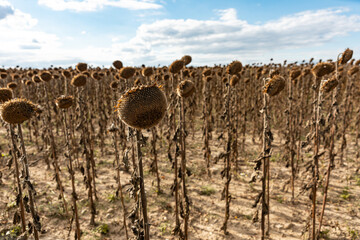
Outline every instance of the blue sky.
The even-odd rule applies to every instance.
[[[99,66],[110,66],[113,60],[119,59],[126,65],[138,65],[145,64],[150,66],[167,65],[186,54],[192,55],[194,65],[226,64],[236,59],[245,63],[266,62],[273,57],[275,62],[307,60],[311,58],[335,59],[338,54],[348,47],[354,50],[354,58],[360,58],[360,1],[350,0],[261,1],[199,0],[194,1],[186,0],[0,0],[0,65],[8,66],[40,67],[73,65],[80,61]]]

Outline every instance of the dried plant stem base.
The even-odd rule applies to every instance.
[[[18,148],[17,150],[15,135],[13,127],[10,123],[9,125],[9,129],[11,137],[12,145],[11,143],[12,149],[11,147],[14,161],[15,169],[15,174],[17,185],[17,193],[19,197],[19,204],[21,220],[22,232],[26,232],[26,227],[25,212],[23,200],[23,195],[20,178],[18,161],[17,154]],[[27,235],[25,235],[26,237],[27,240]]]
[[[140,186],[141,202],[143,218],[143,224],[145,232],[144,238],[145,240],[149,240],[150,238],[150,227],[147,214],[147,203],[145,189],[144,181],[143,166],[142,156],[141,147],[141,131],[136,129],[137,154],[140,182]]]
[[[19,124],[17,125],[18,129],[18,133],[20,138],[20,142],[22,154],[23,166],[24,164],[25,177],[24,181],[27,183],[28,195],[29,198],[30,212],[33,219],[33,223],[32,224],[33,228],[33,232],[35,240],[39,240],[39,237],[38,230],[41,230],[41,225],[39,221],[39,217],[35,209],[34,192],[33,186],[30,181],[30,177],[29,166],[27,158],[26,150],[23,137],[21,125]]]

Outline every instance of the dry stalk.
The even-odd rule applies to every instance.
[[[81,232],[79,220],[79,216],[77,204],[78,196],[76,192],[75,181],[75,172],[73,168],[73,163],[71,151],[72,149],[70,139],[69,140],[68,125],[65,110],[62,110],[63,116],[63,122],[65,133],[66,144],[67,148],[67,152],[66,157],[67,157],[69,162],[68,169],[70,176],[71,180],[72,192],[73,209],[75,217],[76,232],[75,233],[75,239],[81,239]]]
[[[186,139],[185,131],[186,127],[185,122],[185,112],[184,99],[183,97],[179,99],[180,111],[180,143],[181,165],[181,180],[182,184],[183,206],[186,209],[183,209],[184,213],[184,240],[188,240],[188,229],[190,210],[190,201],[188,195],[187,196],[186,177],[187,172],[186,169],[186,150],[185,137]]]
[[[96,209],[94,202],[93,195],[92,176],[93,178],[92,173],[90,169],[91,167],[91,160],[90,153],[88,147],[90,143],[88,126],[86,117],[85,112],[86,114],[86,109],[83,109],[87,106],[86,105],[81,96],[82,91],[82,89],[80,93],[78,88],[77,91],[77,97],[80,113],[80,121],[79,128],[80,126],[82,132],[81,137],[81,142],[84,149],[86,165],[85,170],[86,174],[84,179],[84,183],[85,183],[88,190],[88,198],[90,203],[89,205],[91,216],[90,221],[90,225],[95,225],[95,221]]]
[[[22,153],[21,161],[22,161],[25,174],[24,179],[24,184],[25,184],[28,191],[29,202],[30,212],[33,220],[32,229],[28,231],[32,230],[34,235],[35,240],[39,240],[39,236],[38,232],[41,231],[41,227],[40,218],[38,214],[35,209],[35,203],[34,196],[36,193],[34,188],[31,182],[30,177],[29,165],[27,157],[25,145],[23,136],[22,131],[21,124],[17,124],[18,129],[18,133],[20,140],[20,145]]]
[[[115,153],[116,169],[117,174],[116,179],[118,187],[118,188],[116,192],[116,196],[118,196],[120,192],[120,198],[123,211],[123,220],[124,230],[125,228],[126,239],[129,239],[126,221],[126,217],[127,213],[124,201],[124,199],[122,187],[120,179],[121,179],[120,172],[120,166],[119,155],[117,139],[117,132],[120,130],[113,124],[108,131],[112,133],[112,135]]]
[[[144,238],[145,240],[149,240],[150,238],[150,225],[148,220],[147,211],[147,201],[146,197],[144,181],[143,166],[142,158],[141,145],[141,132],[140,130],[136,130],[136,134],[137,154],[138,161],[139,175],[140,195],[141,199],[141,203],[143,219],[143,224],[145,233],[144,234]]]
[[[264,106],[262,110],[263,116],[263,125],[264,123],[263,132],[263,152],[262,161],[263,159],[262,166],[262,189],[261,206],[262,204],[261,211],[261,239],[264,240],[266,235],[265,228],[265,216],[270,214],[269,213],[269,207],[267,201],[267,179],[268,169],[269,157],[271,150],[271,139],[272,137],[269,124],[269,120],[270,120],[268,112],[269,100],[267,94],[264,94],[263,100]]]
[[[211,99],[209,85],[211,84],[205,80],[203,93],[204,97],[203,105],[204,107],[203,111],[204,125],[203,135],[204,139],[204,157],[206,162],[207,172],[208,176],[211,177],[210,166],[211,151],[209,143],[211,136],[210,125],[211,109]]]
[[[62,183],[60,175],[60,169],[58,163],[55,140],[52,129],[52,124],[51,119],[52,121],[51,115],[49,101],[47,86],[47,82],[44,82],[45,101],[47,105],[47,114],[48,114],[47,118],[48,122],[47,121],[48,127],[48,133],[50,137],[50,145],[52,153],[53,163],[54,168],[55,172],[55,176],[57,184],[57,186],[60,192],[60,195],[63,201],[63,205],[66,216],[68,216],[69,215],[67,207],[67,203],[65,199],[64,193],[64,189]]]
[[[11,145],[11,151],[13,159],[13,161],[15,165],[15,176],[17,184],[17,199],[19,199],[19,206],[21,219],[22,233],[26,232],[25,210],[24,207],[23,196],[20,178],[19,172],[18,159],[18,150],[16,142],[16,138],[13,127],[10,123],[9,125],[9,129],[11,137],[12,144]],[[27,235],[25,235],[25,239],[27,239]]]
[[[319,220],[319,224],[318,229],[316,233],[317,238],[318,238],[321,231],[322,223],[324,215],[327,199],[329,185],[331,170],[335,167],[334,163],[335,157],[336,154],[334,153],[335,145],[335,135],[337,128],[337,119],[339,111],[338,106],[338,95],[340,92],[341,86],[339,83],[336,90],[332,92],[332,103],[330,111],[331,115],[331,118],[329,119],[330,129],[330,144],[328,152],[329,152],[329,159],[327,168],[325,184],[324,189],[323,201]],[[340,54],[339,54],[337,58],[336,69],[335,76],[337,81],[339,81],[338,74],[338,65]]]
[[[230,204],[231,200],[231,196],[229,192],[229,188],[231,179],[231,163],[230,158],[231,154],[232,134],[231,112],[231,87],[229,83],[227,83],[227,93],[226,97],[225,110],[226,124],[228,132],[228,137],[226,147],[225,163],[225,167],[223,171],[223,176],[225,175],[226,178],[224,190],[225,208],[225,213],[224,220],[223,224],[221,228],[226,236],[227,233],[228,235],[227,228],[227,223],[229,218]]]
[[[315,87],[315,95],[317,100],[316,101],[314,105],[314,134],[315,132],[314,139],[314,153],[312,169],[312,183],[313,185],[311,198],[312,196],[312,239],[315,240],[316,238],[316,205],[317,185],[319,177],[319,162],[318,164],[319,156],[320,141],[319,130],[319,121],[321,105],[322,97],[322,93],[320,90],[319,85]]]
[[[154,173],[155,171],[157,182],[157,194],[161,194],[160,179],[158,165],[158,155],[156,147],[157,138],[158,138],[156,127],[153,127],[151,130],[152,135],[151,146],[151,153],[153,156],[153,161],[151,164],[151,168]]]

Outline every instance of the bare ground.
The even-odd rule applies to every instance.
[[[260,239],[260,224],[251,222],[255,211],[252,207],[254,200],[261,188],[260,182],[249,184],[250,177],[253,172],[253,161],[257,158],[261,148],[260,144],[253,144],[249,136],[246,140],[246,152],[240,156],[238,173],[234,173],[230,186],[230,192],[233,198],[230,209],[230,218],[228,224],[229,235],[224,235],[220,229],[223,222],[225,201],[220,200],[224,182],[220,175],[223,165],[221,161],[216,165],[212,164],[212,178],[207,177],[206,166],[203,156],[200,131],[196,132],[194,140],[191,135],[187,139],[187,164],[192,173],[187,182],[188,189],[191,201],[190,218],[190,239],[217,239]],[[355,172],[360,165],[356,155],[356,150],[350,140],[353,136],[349,135],[347,157],[344,166],[337,165],[331,175],[329,192],[323,227],[324,239],[360,239],[360,173]],[[96,217],[97,226],[89,226],[90,214],[88,207],[87,192],[82,181],[83,177],[79,171],[76,172],[76,186],[79,199],[80,224],[83,232],[82,239],[125,239],[125,232],[123,226],[121,204],[119,199],[115,197],[116,185],[115,179],[116,171],[113,166],[114,156],[109,136],[107,142],[106,155],[102,157],[96,151],[97,175],[96,181],[99,200],[95,203],[98,213]],[[296,180],[295,187],[295,201],[291,202],[291,193],[290,186],[286,183],[290,178],[290,168],[284,167],[285,163],[280,161],[282,149],[278,138],[276,134],[271,161],[270,216],[271,228],[270,233],[271,239],[303,239],[302,233],[309,215],[310,200],[308,193],[298,196],[301,186],[308,181],[301,170]],[[36,201],[37,209],[40,214],[44,233],[40,234],[40,239],[74,239],[73,230],[68,238],[69,226],[69,217],[65,216],[53,176],[53,170],[47,168],[43,160],[43,154],[36,151],[32,143],[26,142],[29,155],[31,177],[37,192]],[[150,157],[148,147],[144,148],[145,172],[145,180],[151,226],[151,239],[178,239],[170,234],[174,226],[174,198],[170,193],[170,187],[173,182],[173,174],[170,163],[166,154],[167,144],[163,141],[159,151],[159,165],[163,194],[156,193],[156,179],[154,174],[149,172]],[[4,171],[0,188],[0,233],[5,233],[13,227],[12,219],[15,209],[14,204],[15,198],[13,173],[4,166],[6,156],[1,159],[0,169]],[[67,172],[65,158],[59,153],[62,172],[62,178],[65,188],[66,200],[71,204],[71,191],[70,178]],[[216,156],[223,148],[223,144],[217,142],[215,136],[211,142],[212,156]],[[2,153],[6,155],[8,140],[2,127],[0,141]],[[126,190],[131,174],[121,171],[121,181]],[[101,234],[96,229],[103,224],[107,224],[110,231],[106,234]],[[321,174],[325,172],[327,161],[326,153],[320,160],[321,164]],[[132,208],[133,200],[126,196],[125,203],[128,209]],[[305,162],[311,160],[311,153],[301,152]],[[320,209],[323,187],[318,190],[318,203]],[[64,145],[59,145],[57,149],[64,149]]]

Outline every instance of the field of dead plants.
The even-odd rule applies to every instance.
[[[16,68],[0,69],[0,154],[0,240],[25,239],[135,239],[139,240],[160,239],[215,239],[360,239],[360,61],[352,58],[353,50],[347,49],[331,60],[312,59],[294,63],[290,62],[246,65],[236,60],[227,65],[191,67],[192,57],[187,55],[163,67],[131,67],[116,59],[110,68],[94,67],[82,62],[69,68],[51,67],[46,69]]]

